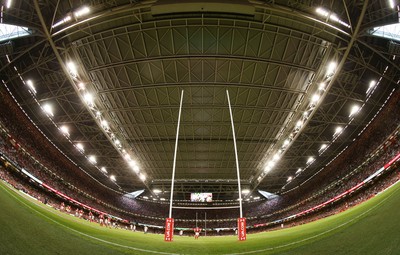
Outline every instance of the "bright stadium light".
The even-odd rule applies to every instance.
[[[88,93],[87,92],[84,96],[84,99],[87,105],[89,106],[93,106],[94,100],[92,94]]]
[[[317,102],[319,102],[317,101],[321,98],[320,97],[318,94],[314,94],[311,99],[311,102],[315,104]]]
[[[309,164],[310,164],[315,160],[314,157],[310,157],[308,158],[306,163]]]
[[[320,7],[316,8],[316,13],[320,15],[320,16],[327,17],[328,17],[329,13],[328,11]]]
[[[318,89],[321,90],[319,91],[325,90],[326,84],[323,82],[322,81],[319,85]]]
[[[302,172],[302,168],[298,168],[298,171],[297,169],[296,174],[298,174]]]
[[[272,170],[272,167],[268,165],[266,167],[265,165],[264,172],[265,173],[267,173]]]
[[[343,130],[344,129],[340,126],[336,127],[334,135],[335,136],[341,135],[340,134]]]
[[[146,179],[146,176],[145,175],[141,173],[139,176],[139,178],[143,181],[147,180]]]
[[[286,139],[283,144],[283,145],[285,148],[288,144],[289,146],[290,140],[288,139]]]
[[[90,8],[86,6],[85,6],[83,7],[82,7],[76,11],[74,13],[75,17],[80,17],[88,14],[89,12],[90,14]]]
[[[358,105],[353,105],[350,111],[349,117],[351,117],[355,115],[355,114],[359,112],[360,108],[360,106]]]
[[[93,163],[91,164],[96,164],[97,163],[96,158],[94,155],[90,155],[88,158],[89,162]]]
[[[143,199],[149,199],[149,197],[147,196],[143,196]]]
[[[167,199],[163,198],[160,198],[161,201],[165,201]]]
[[[287,182],[289,182],[294,178],[291,176],[289,176],[287,180]]]
[[[52,25],[52,28],[55,28],[71,20],[73,18],[69,15],[64,18],[60,20]]]
[[[130,160],[130,156],[129,159],[128,164],[132,167],[133,167],[137,165],[135,161],[134,160]],[[130,154],[125,154],[128,155]]]
[[[273,160],[276,161],[280,159],[280,157],[279,153],[277,153],[273,156]]]
[[[394,9],[395,7],[395,1],[393,0],[388,0],[390,8]],[[9,8],[8,6],[7,8]]]
[[[69,128],[66,126],[64,125],[60,127],[60,130],[64,135],[69,136],[70,136],[69,132]]]
[[[297,128],[301,128],[302,124],[303,126],[303,122],[304,121],[300,120],[298,122],[297,120],[296,127]]]
[[[81,143],[77,143],[76,146],[76,147],[79,151],[84,152],[84,148],[82,144]]]
[[[78,85],[78,90],[85,90],[86,88],[85,84],[83,82],[79,82]]]
[[[107,173],[108,172],[105,167],[102,167],[100,168],[102,172]]]
[[[109,179],[110,178],[113,182],[114,181],[115,183],[116,179],[115,175],[110,175]]]
[[[268,167],[273,168],[274,167],[276,163],[273,161],[269,161],[267,164]]]
[[[12,1],[13,0],[7,0],[6,6],[8,10],[11,6],[12,2]]]
[[[162,191],[159,189],[153,189],[153,192],[157,194],[161,193]]]
[[[32,92],[35,94],[37,93],[33,83],[32,80],[27,80],[26,83],[29,88],[31,91]]]
[[[71,61],[67,63],[67,67],[69,71],[70,74],[74,77],[76,77],[78,73],[77,68],[74,62]]]
[[[367,94],[376,86],[377,82],[375,80],[371,80],[373,81],[370,81],[369,86],[366,92]]]
[[[248,189],[243,189],[242,192],[242,194],[249,194],[250,192],[250,190]]]
[[[125,160],[129,162],[128,163],[131,161],[131,157],[127,152],[124,156]]]
[[[330,62],[327,67],[327,70],[326,75],[328,76],[332,76],[335,72],[337,65],[337,63],[335,62]]]
[[[102,127],[106,130],[109,129],[109,125],[107,121],[106,120],[102,120],[101,123]]]
[[[54,116],[52,106],[49,104],[47,103],[43,105],[42,108],[45,113],[51,116]]]
[[[115,144],[115,145],[119,146],[121,143],[117,138],[114,142]]]
[[[321,151],[327,148],[327,144],[322,144],[319,150],[320,151]]]

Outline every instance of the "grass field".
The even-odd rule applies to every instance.
[[[92,255],[103,254],[297,254],[390,254],[400,254],[400,183],[376,197],[343,213],[311,223],[300,226],[282,230],[248,235],[248,240],[240,243],[235,236],[217,237],[202,237],[198,240],[188,237],[174,236],[174,242],[168,243],[163,241],[163,235],[145,234],[138,232],[132,232],[124,230],[106,229],[95,224],[61,213],[30,198],[0,182],[0,254],[38,254],[42,255],[51,254],[88,254]]]

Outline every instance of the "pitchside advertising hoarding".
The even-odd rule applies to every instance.
[[[241,241],[245,241],[246,239],[246,218],[238,218],[238,240]]]
[[[165,229],[165,233],[164,240],[167,241],[173,241],[174,222],[174,219],[172,218],[166,218]]]

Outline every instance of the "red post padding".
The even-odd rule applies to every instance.
[[[246,218],[238,218],[238,240],[241,241],[245,241],[246,239]]]
[[[165,229],[165,233],[164,240],[169,242],[173,241],[174,225],[174,219],[172,218],[166,218]]]

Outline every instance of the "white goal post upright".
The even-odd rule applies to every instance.
[[[234,145],[234,149],[236,162],[237,178],[238,182],[239,202],[240,214],[240,218],[238,218],[238,237],[239,241],[243,241],[246,240],[246,221],[244,217],[243,219],[242,200],[241,187],[240,178],[240,174],[238,156],[237,151],[236,138],[234,126],[233,117],[230,99],[229,92],[227,89],[226,91],[228,102],[230,115],[232,130]]]
[[[165,229],[165,233],[164,240],[167,241],[173,241],[174,223],[174,221],[172,217],[173,194],[174,190],[174,183],[175,175],[176,163],[177,151],[179,134],[180,124],[182,106],[184,89],[181,92],[180,104],[178,118],[178,122],[176,134],[175,148],[174,152],[173,167],[171,183],[171,188],[169,212],[169,216],[166,220]]]

